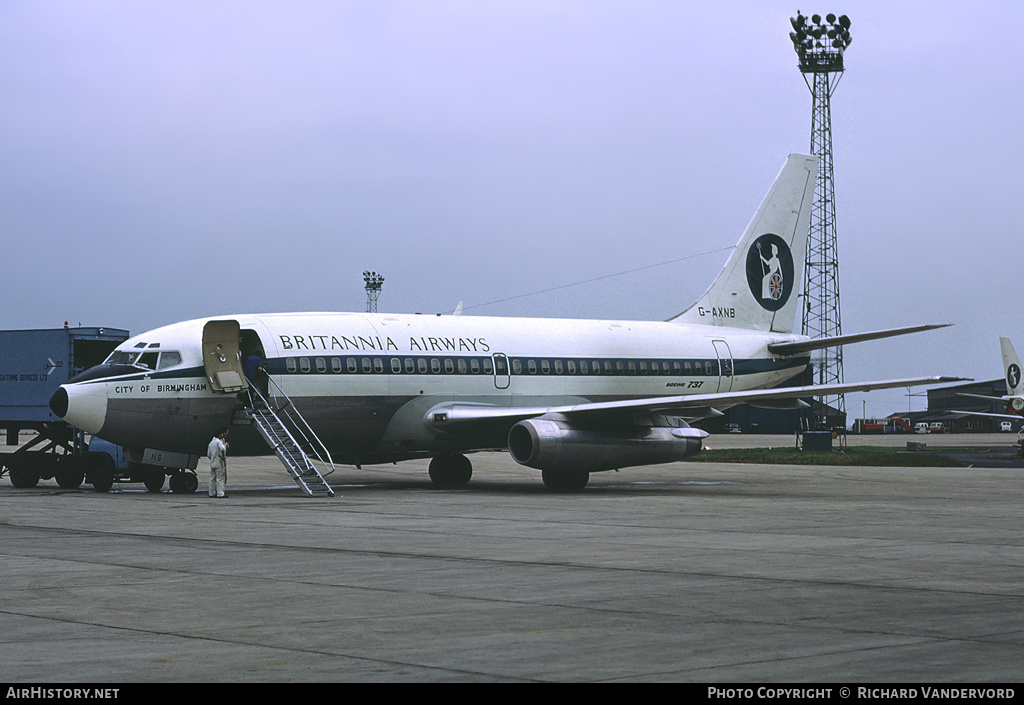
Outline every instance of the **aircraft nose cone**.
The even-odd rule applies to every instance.
[[[107,400],[106,391],[103,385],[85,384],[67,384],[59,387],[50,398],[49,405],[52,412],[57,416],[72,425],[90,434],[97,434],[102,428],[106,420]]]
[[[51,397],[49,402],[49,406],[52,412],[58,417],[63,419],[67,415],[69,407],[69,397],[68,393],[64,387],[59,387]]]

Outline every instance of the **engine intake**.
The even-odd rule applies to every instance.
[[[688,427],[580,428],[563,419],[540,417],[519,422],[511,428],[508,439],[510,454],[519,464],[538,469],[559,472],[598,472],[628,467],[672,462],[691,457],[700,451],[706,432]]]

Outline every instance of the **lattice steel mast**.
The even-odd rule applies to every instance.
[[[367,296],[366,305],[366,313],[377,313],[377,301],[381,291],[384,277],[375,272],[365,271],[363,273],[365,288]]]
[[[844,70],[844,51],[852,41],[849,17],[829,14],[823,20],[819,14],[806,18],[798,12],[797,18],[790,18],[794,31],[789,34],[799,58],[801,72],[812,96],[811,153],[819,157],[819,170],[811,216],[804,279],[805,305],[802,310],[801,333],[814,338],[841,335],[841,318],[831,123],[831,99]],[[816,359],[815,384],[843,383],[842,346],[822,350]],[[845,399],[843,395],[820,396],[814,411],[814,423],[821,428],[845,424]],[[828,416],[830,407],[840,416],[836,419]]]

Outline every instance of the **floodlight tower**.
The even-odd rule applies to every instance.
[[[812,96],[811,153],[819,157],[819,170],[814,202],[812,206],[804,278],[805,305],[802,312],[802,333],[813,338],[841,335],[841,318],[833,173],[831,118],[831,98],[844,71],[844,52],[852,41],[849,18],[845,15],[837,17],[833,14],[806,17],[799,13],[791,20],[794,31],[789,34],[799,58],[800,70]],[[817,362],[816,383],[823,384],[843,382],[842,346],[823,350]],[[820,427],[826,427],[827,408],[834,407],[845,424],[845,400],[843,395],[819,396],[814,421]]]
[[[366,312],[373,313],[377,313],[377,301],[381,291],[384,277],[375,272],[368,271],[364,271],[363,275],[366,293],[367,293]]]

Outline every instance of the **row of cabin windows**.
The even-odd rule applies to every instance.
[[[392,374],[509,374],[509,367],[505,358],[480,358],[457,358],[393,357],[389,359],[377,357],[315,358],[286,358],[287,372],[325,372],[359,374],[383,374],[388,366]],[[717,373],[715,362],[711,360],[613,360],[512,358],[511,363],[511,374],[550,375],[684,375],[688,376],[713,375]],[[723,367],[724,374],[731,375],[731,365],[727,362]]]

